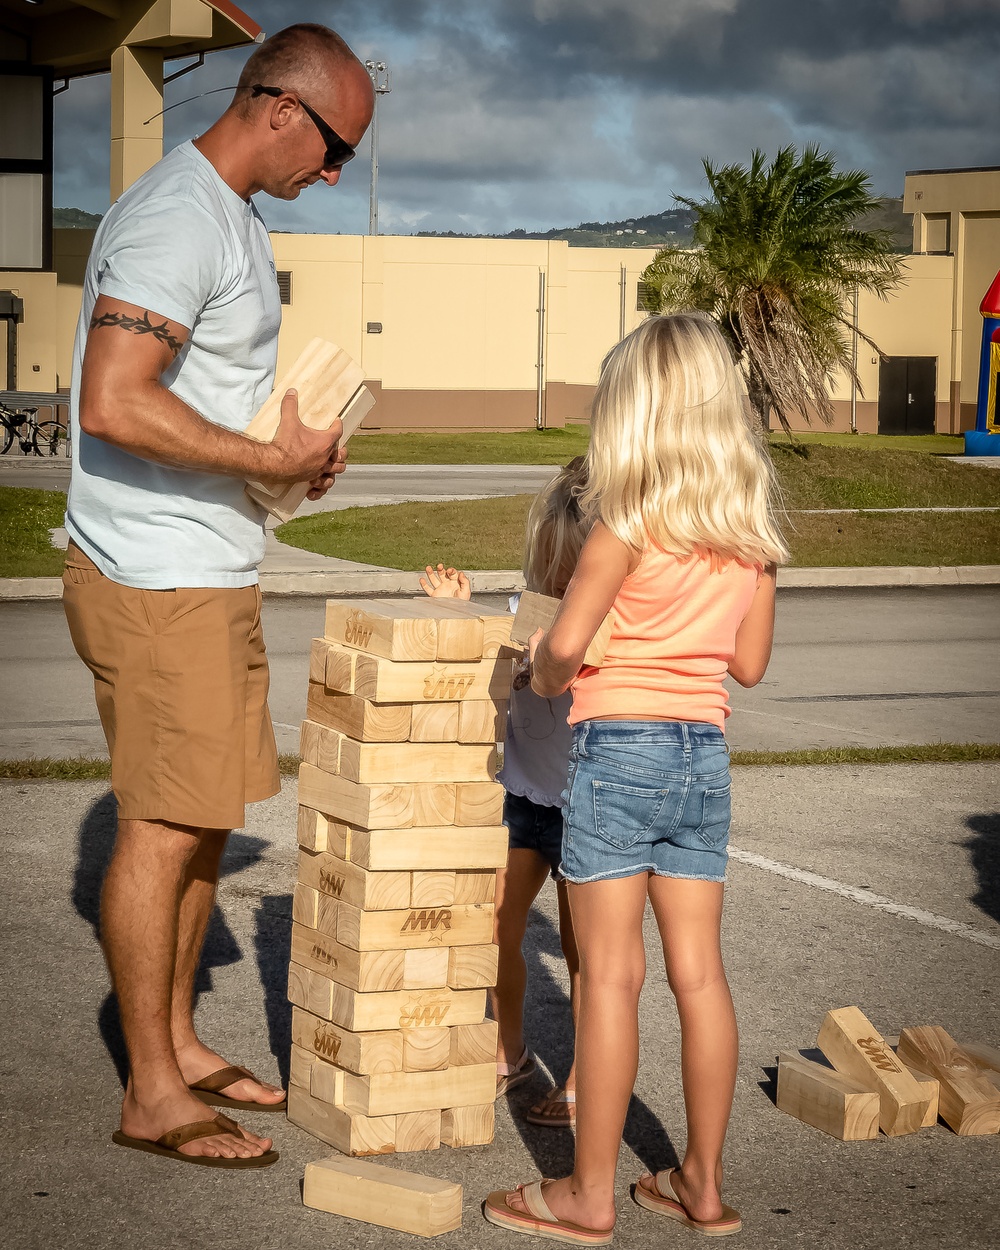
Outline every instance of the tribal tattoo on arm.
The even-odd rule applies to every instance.
[[[141,318],[133,317],[121,312],[111,312],[91,318],[90,329],[109,327],[116,327],[140,335],[150,334],[158,341],[166,345],[176,359],[184,344],[169,332],[167,319],[157,326],[152,322],[147,309]]]

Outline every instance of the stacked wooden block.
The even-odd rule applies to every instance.
[[[506,864],[507,836],[502,820],[502,787],[493,780],[512,674],[511,619],[459,600],[328,602],[324,639],[313,640],[307,718],[302,725],[298,831],[301,864],[294,895],[289,997],[294,1007],[288,1118],[346,1154],[363,1155],[487,1143],[492,1140],[497,1028],[485,1015],[487,990],[496,981],[497,951],[492,939],[496,869]]]
[[[850,1007],[828,1012],[818,1034],[819,1053],[814,1059],[809,1052],[781,1054],[778,1059],[777,1106],[791,1115],[842,1140],[871,1140],[882,1130],[888,1137],[905,1135],[936,1124],[939,1117],[960,1136],[995,1134],[1000,1130],[1000,1051],[980,1044],[961,1047],[938,1025],[904,1029],[895,1046],[880,1034],[858,1008]]]

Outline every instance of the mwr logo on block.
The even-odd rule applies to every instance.
[[[332,1061],[336,1061],[342,1044],[341,1037],[323,1025],[318,1025],[315,1032],[313,1043],[313,1048],[316,1054]]]
[[[319,943],[314,943],[309,956],[314,960],[335,969],[339,966],[339,959]]]
[[[475,673],[469,673],[447,676],[439,672],[434,672],[424,680],[424,700],[457,701],[465,698],[475,681]]]
[[[416,1004],[405,1008],[400,1013],[399,1028],[422,1027],[431,1027],[441,1025],[448,1014],[449,1007],[447,1003],[422,1005]]]
[[[433,909],[411,910],[400,930],[400,934],[410,931],[433,931],[439,928],[450,930],[451,926],[452,914],[451,910],[447,908]]]
[[[345,622],[344,640],[347,645],[363,648],[369,644],[374,629],[368,622],[367,614],[360,610],[354,609],[348,615]]]
[[[344,889],[346,879],[343,875],[336,874],[328,870],[321,869],[319,874],[320,888],[321,891],[339,898],[341,897]]]
[[[899,1072],[903,1071],[901,1063],[895,1057],[880,1038],[870,1038],[858,1039],[857,1044],[865,1053],[876,1068],[884,1071]]]

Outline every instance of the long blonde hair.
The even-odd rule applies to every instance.
[[[648,318],[606,355],[593,404],[587,485],[580,498],[581,507],[596,516],[624,543],[638,551],[650,544],[682,557],[701,551],[750,563],[783,563],[789,554],[774,515],[779,506],[776,476],[767,451],[752,430],[747,389],[719,330],[708,317],[694,312]]]
[[[558,598],[563,596],[575,569],[581,549],[594,521],[585,515],[578,501],[587,484],[586,457],[578,456],[568,463],[535,498],[529,511],[526,531],[523,569],[528,590]]]

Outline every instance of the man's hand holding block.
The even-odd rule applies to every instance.
[[[328,430],[339,417],[345,427],[340,442],[341,447],[360,425],[376,401],[363,385],[363,371],[349,355],[333,344],[318,338],[309,342],[292,367],[284,376],[245,431],[246,435],[264,443],[273,440],[280,424],[282,399],[289,389],[296,389],[298,396],[298,418],[304,425],[317,430]],[[288,521],[306,497],[309,483],[269,484],[249,482],[246,488],[248,496],[282,521]]]

